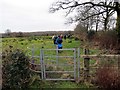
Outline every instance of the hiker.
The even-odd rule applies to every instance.
[[[62,44],[63,40],[62,39],[59,35],[56,41],[58,48],[58,49],[62,49]]]
[[[54,39],[55,35],[54,36],[53,34],[52,39]]]
[[[64,38],[66,41],[66,37],[67,37],[65,33]]]
[[[52,37],[54,45],[58,44],[56,42],[57,37],[58,36],[54,35]]]
[[[61,33],[60,38],[63,38],[63,35]]]

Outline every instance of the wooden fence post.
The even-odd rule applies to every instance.
[[[118,74],[120,78],[120,56],[118,54]]]
[[[85,56],[84,59],[84,81],[89,81],[89,68],[90,58],[87,56]],[[85,55],[87,55],[89,54],[89,49],[85,49],[85,53],[84,51]]]

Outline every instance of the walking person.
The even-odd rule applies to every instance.
[[[64,40],[66,40],[66,36],[67,37],[65,33],[64,38]]]
[[[60,49],[62,49],[63,46],[62,45],[63,40],[62,39],[59,35],[56,41],[57,43],[57,48]]]
[[[56,43],[57,37],[58,36],[54,35],[52,37],[54,45],[58,44]]]

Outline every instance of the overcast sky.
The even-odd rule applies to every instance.
[[[53,14],[48,12],[49,10],[50,5],[57,0],[0,0],[0,28],[0,32],[5,32],[6,29],[10,29],[13,32],[20,32],[18,31],[27,32],[39,31],[54,30],[74,30],[72,29],[76,26],[72,25],[66,25],[64,24],[66,20],[64,14],[65,16],[65,14],[61,12],[57,12]]]

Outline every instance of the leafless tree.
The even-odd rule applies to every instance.
[[[6,35],[9,36],[10,36],[11,32],[11,31],[12,30],[9,29],[5,30]]]
[[[79,0],[60,0],[55,2],[51,5],[50,10],[50,12],[54,13],[55,12],[62,9],[65,10],[67,10],[66,16],[67,14],[67,16],[71,14],[74,14],[74,12],[81,8],[82,9],[84,7],[89,7],[86,11],[86,12],[83,12],[86,13],[88,11],[92,10],[93,9],[97,11],[98,8],[101,8],[100,11],[95,13],[91,14],[84,18],[81,19],[84,20],[85,20],[91,17],[99,15],[105,15],[106,13],[106,17],[108,15],[109,17],[113,16],[114,12],[115,13],[117,14],[116,25],[116,29],[118,37],[119,38],[118,41],[120,44],[120,1],[118,0],[107,0],[107,2],[106,4],[106,0],[98,0],[100,1],[96,0],[89,0],[91,1],[85,0],[87,1]],[[108,18],[106,18],[106,25],[108,21]],[[78,20],[79,22],[79,19]]]

